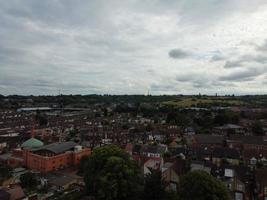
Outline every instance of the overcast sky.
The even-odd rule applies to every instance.
[[[7,95],[12,94],[58,94],[59,89],[63,94],[148,94],[183,94],[233,94],[258,94],[267,93],[267,0],[113,0],[0,0],[0,93]]]

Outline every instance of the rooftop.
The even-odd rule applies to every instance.
[[[240,154],[238,150],[231,148],[215,148],[213,152],[213,156],[215,157],[224,158],[229,158],[238,159],[240,158]]]
[[[34,150],[34,151],[47,150],[52,152],[56,154],[64,153],[65,152],[74,148],[77,144],[75,142],[71,141],[67,142],[60,142],[54,143],[40,147],[40,148]]]
[[[235,135],[231,135],[228,140],[228,142],[239,142],[245,144],[252,144],[263,145],[267,145],[267,137],[261,136],[245,136]]]
[[[58,177],[57,177],[49,182],[51,183],[49,184],[53,185],[63,187],[66,185],[70,184],[76,181],[76,180],[70,177],[66,176],[60,176]]]
[[[206,144],[223,144],[224,138],[223,136],[217,135],[210,135],[204,134],[200,134],[198,135],[194,135],[194,137],[197,142],[197,143]]]
[[[31,138],[27,140],[21,145],[21,147],[26,148],[32,148],[30,149],[34,148],[38,148],[44,145],[44,144],[43,142],[39,140],[34,138]]]
[[[27,107],[23,108],[19,108],[17,111],[19,112],[24,111],[31,111],[46,110],[50,110],[53,108],[47,107]]]

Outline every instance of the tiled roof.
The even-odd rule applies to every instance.
[[[200,134],[198,135],[194,135],[194,137],[197,142],[197,143],[204,144],[223,144],[224,138],[223,136],[217,135],[210,135],[204,134]]]
[[[243,152],[243,156],[245,159],[249,159],[253,157],[257,158],[261,158],[263,157],[267,158],[267,150],[253,149],[245,149]]]
[[[256,180],[258,182],[260,182],[260,184],[263,184],[261,185],[266,187],[267,185],[267,169],[257,169],[255,172]]]
[[[70,142],[65,142],[59,143],[61,142],[55,143],[51,143],[53,144],[46,145],[35,150],[35,151],[46,150],[53,152],[56,154],[62,153],[72,149],[77,145],[75,142],[69,141]]]
[[[143,145],[137,144],[135,144],[132,150],[133,153],[135,153],[139,154],[141,150],[142,146]]]
[[[228,142],[239,142],[245,144],[252,144],[263,145],[267,145],[267,139],[266,137],[258,136],[245,136],[235,135],[231,135],[228,140]]]
[[[166,146],[160,145],[143,145],[141,151],[141,152],[146,153],[156,153],[161,154],[165,152],[166,150]]]
[[[240,154],[238,150],[230,148],[215,148],[213,151],[213,157],[224,158],[229,158],[238,159],[240,158]]]
[[[217,129],[241,129],[244,127],[234,124],[227,124],[223,126],[214,127]]]
[[[11,153],[8,153],[0,155],[0,160],[5,160],[9,159],[12,155]]]
[[[235,168],[234,168],[236,176],[242,181],[244,182],[244,183],[249,181],[252,175],[251,169],[249,167],[245,166],[235,166]]]

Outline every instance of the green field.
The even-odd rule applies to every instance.
[[[162,102],[162,105],[164,105],[178,107],[183,107],[202,106],[210,106],[214,105],[221,106],[228,106],[226,105],[233,106],[237,106],[246,105],[244,104],[246,103],[241,100],[236,100],[231,98],[223,97],[218,98],[214,97],[198,98],[187,97],[183,97],[174,101],[168,101]]]

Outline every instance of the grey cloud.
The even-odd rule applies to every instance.
[[[208,78],[206,74],[201,72],[200,73],[194,72],[190,72],[192,73],[186,73],[180,74],[176,76],[176,81],[178,81],[180,83],[186,83],[191,85],[195,88],[209,88],[213,86],[209,83],[212,81]]]
[[[215,62],[225,60],[225,57],[221,55],[216,55],[212,56],[212,57],[210,61],[211,62]]]
[[[224,64],[224,68],[233,68],[242,66],[242,62],[244,61],[241,60],[237,60],[239,61],[226,61],[225,66]]]
[[[38,91],[44,91],[49,93],[50,94],[56,94],[59,89],[65,92],[69,93],[73,92],[74,88],[77,93],[82,92],[86,92],[101,93],[102,88],[96,85],[80,82],[70,82],[65,81],[63,82],[58,80],[46,78],[39,78],[37,77],[33,79],[26,78],[28,77],[24,75],[20,76],[21,75],[15,75],[13,76],[9,76],[1,77],[0,75],[0,85],[2,88],[6,88],[7,90],[14,91],[19,94],[23,94],[22,92],[18,90],[15,88],[19,85],[23,87],[24,89],[24,94],[30,94],[31,94]]]
[[[153,69],[148,69],[145,71],[149,74],[154,75],[156,74],[156,71]]]
[[[226,82],[218,80],[215,80],[211,82],[212,87],[213,86],[222,88],[227,87],[236,87],[236,84],[233,82]]]
[[[217,77],[212,77],[215,79],[211,79],[210,76],[207,75],[202,73],[198,74],[199,73],[193,73],[185,75],[181,76],[177,76],[176,79],[179,83],[186,83],[192,85],[192,87],[196,88],[197,89],[203,89],[208,90],[218,88],[231,87],[235,87],[235,84],[233,83],[225,82],[220,80],[216,80]]]
[[[243,63],[246,62],[254,62],[262,64],[265,64],[267,61],[267,56],[266,56],[262,54],[258,54],[254,55],[248,54],[249,55],[244,55],[239,58],[239,62]]]
[[[267,63],[267,56],[259,55],[258,56],[252,57],[252,61],[253,60],[256,62],[263,64]]]
[[[221,21],[234,15],[238,9],[245,13],[249,13],[257,11],[260,7],[266,5],[266,0],[257,0],[253,1],[249,0],[244,0],[240,1],[236,0],[207,0],[203,1],[185,0],[181,0],[183,1],[178,1],[183,8],[180,12],[181,16],[181,23],[190,23],[194,22],[196,26],[199,26],[202,30],[203,24],[205,28],[206,28],[216,24]]]
[[[178,92],[178,91],[175,87],[174,85],[168,85],[156,84],[152,84],[150,85],[150,89],[153,93],[153,91],[155,92],[159,91],[160,92],[167,92],[171,91],[174,92]]]
[[[191,56],[192,55],[188,52],[181,49],[173,49],[171,50],[170,50],[168,54],[169,56],[170,57],[174,59],[183,59]]]
[[[235,68],[243,66],[245,63],[249,63],[253,62],[261,64],[263,64],[267,63],[267,56],[262,55],[258,54],[260,55],[246,55],[240,56],[237,60],[231,61],[226,61],[225,66],[224,64],[224,68]]]
[[[194,79],[194,74],[188,73],[190,74],[181,74],[176,76],[176,81],[182,82],[186,82],[190,81]]]
[[[74,3],[68,0],[64,1],[60,0],[43,1],[27,0],[23,2],[19,1],[11,1],[7,2],[3,2],[1,5],[3,13],[4,12],[9,16],[23,20],[31,20],[33,19],[37,21],[45,24],[49,24],[55,26],[63,27],[67,25],[76,26],[84,26],[90,25],[94,26],[102,22],[103,19],[101,15],[108,12],[108,5],[101,0],[97,1],[83,1],[79,0]],[[90,17],[88,19],[88,13],[90,13]]]
[[[231,16],[236,13],[237,10],[247,13],[256,12],[261,6],[266,5],[266,0],[254,0],[253,2],[250,0],[223,0],[225,1],[217,0],[207,0],[203,1],[187,0],[164,0],[166,1],[158,0],[151,1],[147,0],[141,2],[143,3],[140,5],[139,1],[133,1],[135,8],[143,12],[155,13],[159,14],[160,13],[168,13],[170,12],[179,13],[180,19],[180,23],[183,24],[201,26],[202,29],[214,24],[221,20]]]
[[[20,58],[25,57],[27,53],[24,51],[19,49],[7,47],[2,45],[0,45],[0,63],[5,64],[3,63],[7,64],[16,62]]]
[[[149,84],[149,90],[152,92],[160,94],[161,93],[169,94],[173,94],[177,93],[181,91],[181,89],[179,83],[178,85],[176,80],[173,76],[169,76],[162,79],[156,80]]]
[[[260,51],[266,52],[267,50],[267,39],[265,39],[264,43],[262,45],[258,46],[257,47],[256,49]]]
[[[197,80],[193,82],[193,87],[198,88],[203,88],[207,89],[211,87],[212,87],[212,86],[209,81],[205,80]]]
[[[248,81],[253,80],[257,77],[265,73],[265,72],[261,67],[260,69],[256,68],[247,68],[249,69],[235,71],[230,73],[226,75],[221,76],[219,79],[219,80],[224,81],[238,81],[236,82],[244,81]]]

